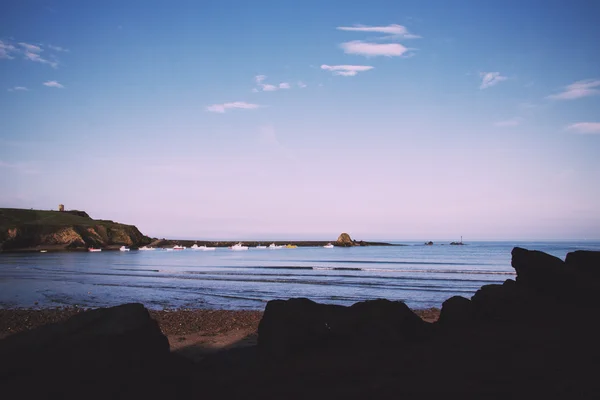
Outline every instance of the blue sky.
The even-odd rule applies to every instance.
[[[451,240],[462,236],[467,240],[600,239],[600,23],[600,3],[588,1],[300,1],[126,1],[9,1],[0,3],[0,206],[51,209],[63,202],[67,208],[84,209],[94,217],[135,224],[146,234],[159,237],[210,239],[333,239],[344,230],[358,239]]]

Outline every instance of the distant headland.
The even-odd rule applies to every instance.
[[[151,238],[141,233],[137,227],[108,220],[93,219],[85,211],[75,210],[66,210],[62,204],[56,210],[44,210],[5,208],[0,208],[0,252],[35,251],[85,251],[91,248],[110,250],[117,250],[123,245],[134,249],[143,246],[150,246],[160,248],[172,247],[176,245],[190,247],[195,244],[216,247],[229,247],[240,241],[178,240]],[[399,246],[395,244],[379,242],[358,241],[351,238],[349,234],[343,233],[334,241],[316,241],[246,240],[241,242],[245,245],[253,247],[262,244],[289,245],[301,247],[322,246],[332,244],[337,247],[376,246]]]

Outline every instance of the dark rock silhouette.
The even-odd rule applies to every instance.
[[[17,392],[20,398],[208,398],[253,398],[270,399],[293,398],[327,399],[344,398],[505,398],[518,399],[547,398],[596,398],[600,390],[600,382],[597,377],[600,352],[597,289],[600,285],[600,252],[579,251],[568,254],[565,262],[544,253],[514,248],[512,264],[517,272],[517,279],[482,287],[471,299],[455,296],[444,302],[438,322],[431,324],[422,321],[401,302],[374,300],[357,303],[350,307],[319,304],[307,299],[274,300],[268,303],[259,328],[258,346],[214,355],[192,364],[169,353],[164,337],[141,304],[84,312],[63,323],[8,337],[0,342],[0,385],[5,393]]]
[[[474,318],[473,306],[469,299],[459,296],[453,296],[445,301],[442,305],[442,308],[438,322],[440,325],[447,326],[464,326],[472,322]]]
[[[380,299],[356,303],[349,307],[334,305],[319,304],[303,297],[286,300],[275,300],[268,302],[258,329],[258,345],[260,350],[271,355],[281,356],[338,344],[357,344],[364,345],[369,343],[381,345],[402,340],[413,340],[426,337],[430,327],[403,303]]]
[[[18,388],[24,399],[40,393],[52,394],[58,398],[69,397],[99,397],[125,393],[146,378],[158,374],[168,379],[169,374],[165,372],[165,367],[177,368],[177,361],[170,354],[168,341],[142,304],[126,304],[120,306],[83,312],[62,323],[52,324],[10,336],[0,341],[0,382],[6,383],[8,387]],[[85,396],[76,391],[81,386],[88,390],[93,388],[93,393],[87,392]],[[36,385],[29,385],[35,379]]]

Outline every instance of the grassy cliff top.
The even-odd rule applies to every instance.
[[[10,208],[0,208],[0,228],[9,228],[24,225],[24,224],[31,225],[64,226],[81,225],[87,226],[102,225],[108,226],[111,225],[124,225],[107,220],[96,220],[88,217],[72,214],[68,211],[64,212],[45,210],[22,209]]]

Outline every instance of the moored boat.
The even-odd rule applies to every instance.
[[[176,244],[173,248],[173,250],[185,250],[186,248],[185,246],[177,245]]]
[[[189,248],[193,249],[191,250],[206,251],[210,251],[215,250],[215,247],[208,247],[205,245],[197,246],[199,245],[195,244]]]
[[[145,246],[141,247],[137,250],[144,251],[150,251],[157,250],[153,247],[150,247]]]
[[[263,245],[258,244],[258,245],[254,247],[257,249],[265,249],[268,247]]]
[[[89,250],[87,251],[92,252],[100,252],[103,250],[99,248],[94,248],[92,247],[87,249]]]
[[[275,245],[275,243],[273,243],[267,247],[270,249],[280,249],[284,246],[279,245]]]
[[[284,247],[287,248],[296,248],[299,246],[291,244],[288,244]]]
[[[130,251],[130,249],[129,248],[125,246],[121,246],[119,249],[119,251],[125,252],[126,251]]]
[[[229,247],[229,249],[236,251],[243,250],[248,250],[248,246],[243,246],[241,242]]]
[[[327,248],[329,249],[334,248],[334,245],[330,243],[327,244],[322,247]]]

